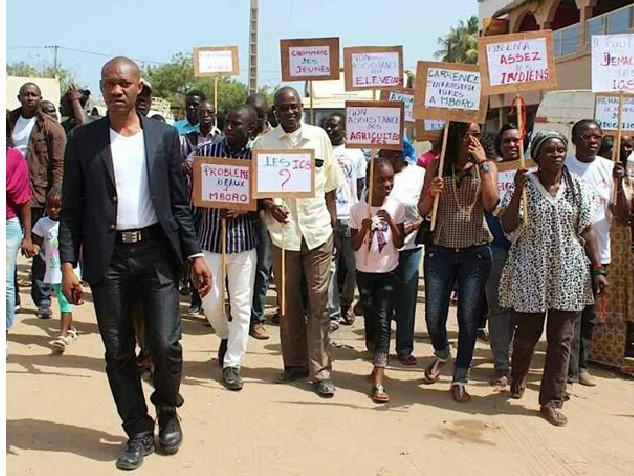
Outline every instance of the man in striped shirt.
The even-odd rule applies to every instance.
[[[223,383],[229,390],[242,390],[243,383],[240,373],[240,368],[247,346],[249,332],[253,287],[257,261],[256,247],[258,243],[258,238],[253,226],[253,212],[210,208],[197,208],[196,213],[197,232],[205,260],[215,276],[221,276],[222,238],[221,218],[226,218],[226,264],[231,314],[230,322],[221,307],[221,279],[214,279],[210,293],[202,300],[205,315],[221,340],[218,357],[223,369]],[[250,137],[254,132],[257,119],[257,114],[251,106],[241,105],[228,110],[223,140],[202,146],[198,151],[199,156],[239,159],[251,160],[251,148],[247,145]]]

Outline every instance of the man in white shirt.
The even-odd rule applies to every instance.
[[[99,328],[106,350],[106,370],[116,405],[129,439],[125,450],[118,457],[117,468],[127,470],[137,469],[145,456],[154,452],[154,419],[148,414],[136,361],[132,311],[134,298],[138,297],[145,322],[147,343],[153,354],[155,390],[151,398],[157,409],[159,448],[166,454],[176,454],[182,441],[182,432],[176,410],[184,402],[179,393],[182,367],[181,324],[177,279],[184,269],[184,260],[189,259],[195,273],[201,281],[200,294],[204,296],[209,290],[211,277],[196,236],[182,172],[178,136],[175,128],[140,115],[135,110],[136,98],[142,87],[137,65],[127,58],[116,57],[102,68],[100,85],[109,113],[107,117],[76,129],[67,148],[59,240],[64,293],[71,304],[82,304],[83,289],[73,271],[83,246],[84,279],[90,284]]]
[[[289,149],[313,149],[315,154],[315,198],[263,199],[263,205],[267,212],[266,222],[271,237],[273,264],[277,289],[282,288],[282,245],[286,251],[286,315],[281,320],[281,337],[285,370],[276,383],[288,383],[310,375],[316,392],[323,397],[333,397],[335,389],[331,381],[331,366],[329,336],[329,318],[327,306],[331,259],[333,252],[333,231],[337,225],[335,193],[344,180],[340,169],[333,156],[330,140],[323,129],[302,123],[303,107],[297,91],[290,87],[284,87],[275,92],[274,111],[279,125],[255,141],[254,150]],[[308,291],[308,318],[303,317],[300,294],[297,288],[302,270],[306,278]]]

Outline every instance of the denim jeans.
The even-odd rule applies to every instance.
[[[15,276],[14,272],[18,254],[21,245],[22,237],[22,231],[18,217],[14,217],[6,221],[6,330],[8,330],[13,326],[15,311],[15,302],[16,296],[14,282]]]
[[[50,307],[51,303],[51,288],[50,284],[43,283],[46,271],[46,263],[43,257],[38,254],[33,257],[32,262],[32,276],[31,297],[36,307],[44,306],[45,307]],[[31,208],[31,215],[32,225],[34,226],[40,218],[44,217],[44,208]]]
[[[453,283],[456,279],[459,288],[458,317],[459,334],[458,341],[458,353],[454,368],[453,381],[467,383],[468,373],[472,360],[480,314],[481,296],[491,268],[491,250],[488,244],[457,250],[435,246],[427,246],[424,265],[426,309],[426,324],[437,357],[444,360],[450,359],[450,352],[446,325]]]
[[[253,222],[255,232],[259,239],[259,244],[256,249],[257,253],[257,264],[255,276],[251,312],[251,324],[261,323],[265,323],[264,312],[266,301],[266,295],[269,287],[269,283],[272,266],[270,239],[268,232],[264,226],[261,219],[258,219]]]
[[[333,262],[331,266],[331,280],[329,286],[329,298],[328,307],[331,320],[339,320],[342,308],[347,309],[352,305],[356,283],[355,270],[355,260],[354,251],[351,245],[349,222],[348,220],[339,220],[340,237],[341,247],[338,251],[337,256],[333,258]],[[338,284],[338,277],[343,271],[342,264],[345,264],[345,277],[343,289],[340,294]]]
[[[406,356],[412,354],[414,347],[414,334],[416,307],[417,301],[420,262],[422,254],[422,248],[400,251],[399,256],[399,264],[396,271],[397,285],[395,300],[395,310],[397,326],[396,333],[396,347],[397,355],[402,356]]]
[[[364,318],[366,337],[369,350],[373,350],[375,366],[385,366],[389,352],[391,327],[391,314],[397,281],[395,272],[383,273],[368,273],[357,271],[357,279]]]
[[[492,246],[492,266],[490,274],[486,284],[486,293],[489,310],[488,319],[490,338],[490,345],[494,360],[494,370],[507,372],[510,368],[509,349],[512,341],[516,326],[516,321],[515,314],[509,309],[501,308],[499,302],[499,286],[502,271],[508,256],[508,250],[502,247]]]

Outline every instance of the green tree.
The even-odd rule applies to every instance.
[[[451,27],[447,35],[438,39],[439,50],[435,52],[435,56],[443,62],[454,63],[477,64],[478,60],[478,45],[479,27],[478,18],[472,15],[465,24],[464,20],[460,20],[457,27]]]
[[[56,76],[54,67],[50,65],[37,66],[24,62],[18,62],[14,63],[6,64],[6,72],[7,76],[14,76],[54,78]],[[82,86],[78,84],[74,72],[61,66],[58,66],[57,71],[57,76],[60,82],[60,94],[63,94],[71,84],[78,88],[82,88]]]

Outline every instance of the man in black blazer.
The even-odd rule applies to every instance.
[[[126,58],[116,57],[102,68],[100,87],[108,108],[108,116],[75,130],[66,148],[62,207],[59,238],[63,277],[63,292],[72,304],[82,304],[82,286],[73,271],[83,245],[84,279],[90,284],[99,328],[106,350],[106,369],[111,388],[123,426],[130,439],[116,462],[119,469],[136,469],[154,449],[154,420],[148,415],[135,358],[135,343],[132,310],[133,297],[139,296],[144,317],[148,343],[153,352],[155,391],[150,400],[156,405],[159,425],[159,446],[167,455],[176,453],[183,437],[176,410],[184,402],[179,393],[182,366],[181,325],[179,306],[178,279],[184,268],[184,260],[189,259],[200,282],[201,295],[207,294],[212,277],[203,259],[188,206],[185,181],[181,171],[178,133],[173,127],[139,116],[135,110],[136,97],[142,88],[137,64]]]

